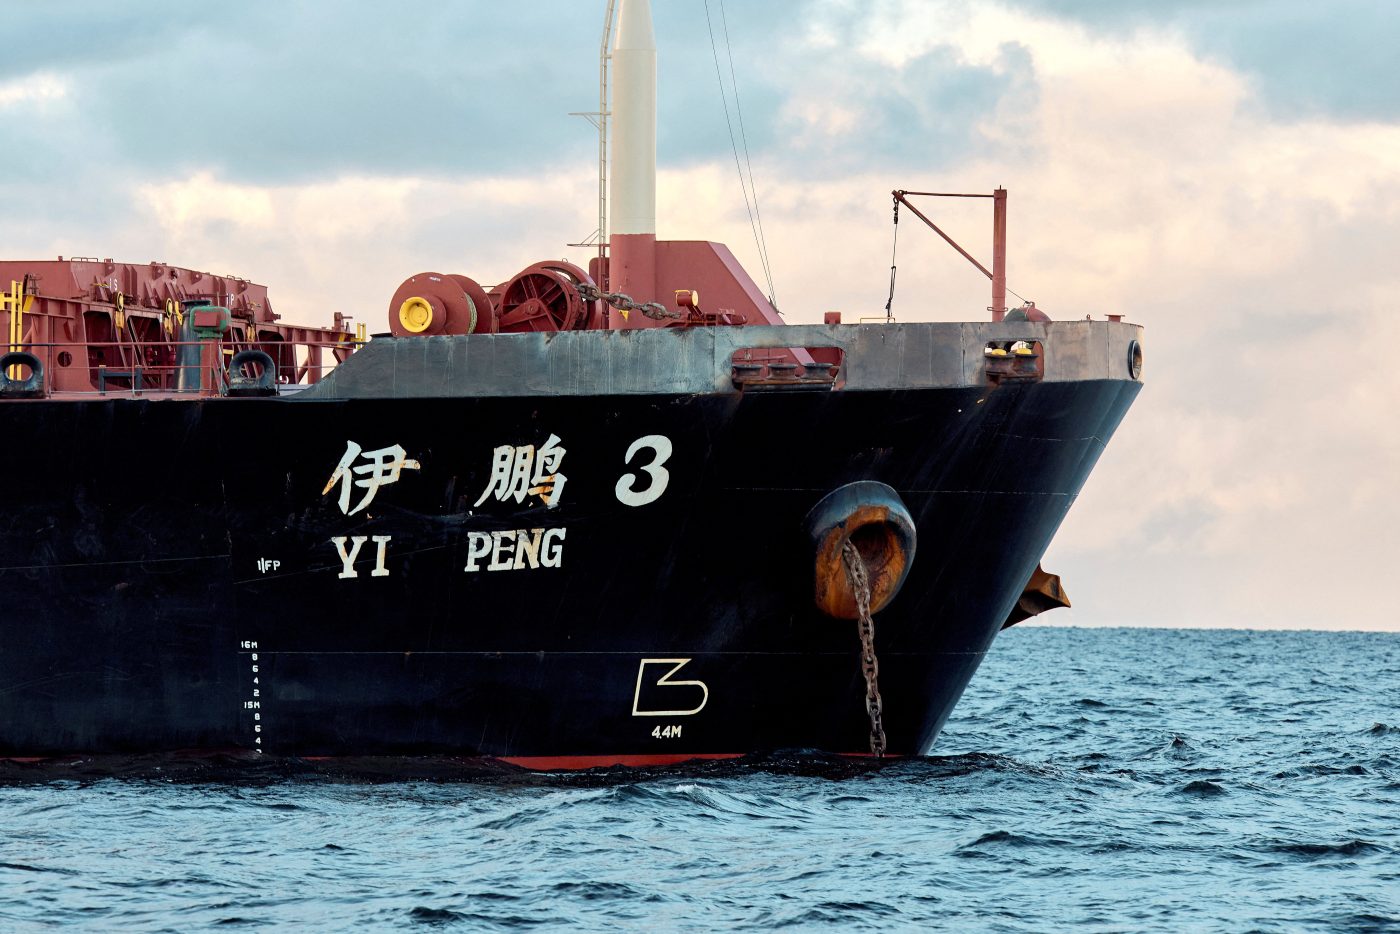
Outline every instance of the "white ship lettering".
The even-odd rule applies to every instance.
[[[482,570],[481,561],[489,559],[484,571],[499,571],[561,567],[566,528],[557,527],[546,529],[541,528],[479,532],[468,532],[468,560],[464,570],[470,574]]]
[[[551,433],[543,445],[500,446],[494,447],[490,480],[473,507],[480,506],[490,498],[500,502],[512,499],[518,504],[523,503],[527,495],[538,496],[547,508],[555,508],[558,504],[567,478],[559,472],[566,450],[560,443],[561,438]]]
[[[341,485],[338,504],[343,514],[352,515],[366,508],[373,500],[380,487],[397,482],[404,469],[421,470],[418,460],[406,458],[405,448],[397,444],[372,451],[365,451],[355,441],[347,441],[346,451],[323,490],[322,495],[327,495],[339,481]],[[357,487],[365,491],[358,504],[351,509],[352,487]],[[369,463],[352,466],[361,457]]]

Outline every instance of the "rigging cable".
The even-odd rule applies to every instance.
[[[892,308],[892,302],[894,297],[897,267],[896,263],[899,214],[900,203],[898,198],[893,198],[893,237],[888,298],[885,308],[887,323],[893,321]]]
[[[718,0],[731,78],[731,85],[735,98],[736,112],[744,154],[744,161],[748,174],[749,189],[752,194],[762,260],[769,287],[769,300],[776,310],[776,304],[768,251],[747,143],[746,132],[740,101],[732,54],[732,47],[727,26],[727,17],[723,0]]]
[[[894,200],[893,213],[893,223],[894,227],[890,273],[889,292],[885,308],[887,322],[893,322],[892,306],[895,290],[897,268],[896,264],[897,244],[900,202],[897,196]],[[1005,291],[1021,300],[1023,304],[1030,304],[1027,299],[1007,286]]]
[[[1021,300],[1023,304],[1031,304],[1025,298],[1018,293],[1008,287],[1007,286],[1006,291],[1017,298]]]
[[[755,204],[751,203],[749,193],[750,182],[746,183],[728,105],[728,96],[725,90],[710,13],[709,0],[703,0],[718,82],[720,86],[722,102],[736,166],[739,173],[742,191],[751,227],[768,287],[770,304],[774,304],[775,309],[773,283],[764,240],[760,233],[760,224],[755,218]],[[735,86],[736,110],[738,106],[737,85]],[[732,70],[732,50],[730,58]],[[745,140],[745,151],[747,155],[747,146]]]

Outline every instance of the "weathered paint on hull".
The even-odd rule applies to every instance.
[[[860,753],[868,735],[854,624],[824,618],[811,604],[811,551],[801,532],[803,515],[828,491],[857,479],[878,479],[896,488],[918,523],[918,552],[902,592],[876,621],[890,752],[926,753],[1139,386],[1119,379],[947,389],[406,400],[231,399],[31,402],[0,406],[0,426],[14,456],[0,466],[7,501],[0,567],[5,636],[0,646],[0,757],[240,748],[290,756],[446,755],[495,757],[516,762],[647,761],[797,748]],[[553,509],[533,497],[482,500],[498,445],[543,445],[552,434],[564,451],[556,472],[568,478]],[[376,488],[353,486],[342,509],[343,479],[326,488],[350,441],[368,451],[399,445],[416,464]],[[556,567],[492,539],[490,556],[477,554],[491,531],[554,529]],[[665,487],[653,501],[626,506],[617,489],[655,490],[655,448],[627,449],[647,435],[669,440]]]

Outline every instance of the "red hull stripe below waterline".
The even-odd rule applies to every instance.
[[[745,753],[678,753],[674,754],[633,754],[544,756],[470,757],[478,761],[496,761],[535,771],[556,771],[579,770],[614,766],[633,767],[662,767],[703,760],[730,760],[744,757]],[[38,764],[55,764],[90,759],[88,755],[73,754],[64,756],[0,756],[0,762],[29,765]],[[233,756],[255,762],[261,757],[249,750],[200,750],[172,753],[175,758],[193,758],[221,756]],[[348,757],[336,756],[306,756],[301,758],[308,762],[336,762]],[[844,758],[871,758],[872,754],[868,752],[837,753]],[[886,753],[883,758],[890,759],[904,758],[899,755]]]
[[[498,761],[533,770],[546,771],[577,770],[613,766],[640,767],[667,766],[700,760],[724,760],[741,758],[746,754],[736,753],[680,753],[682,754],[573,756],[547,756],[497,757]],[[872,758],[873,754],[868,752],[838,753],[845,758]],[[886,753],[882,758],[897,759],[903,756]]]
[[[495,757],[499,761],[528,769],[540,771],[576,770],[612,766],[643,767],[672,765],[695,760],[719,760],[741,758],[743,753],[681,753],[675,754],[597,755],[553,756],[511,756]]]

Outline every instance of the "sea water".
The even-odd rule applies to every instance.
[[[251,929],[701,929],[720,928],[1179,931],[1400,930],[1400,634],[1021,628],[1002,634],[928,759],[874,765],[798,755],[648,772],[391,782],[291,770],[241,776],[44,781],[12,769],[0,791],[0,929],[189,930],[243,925]]]

